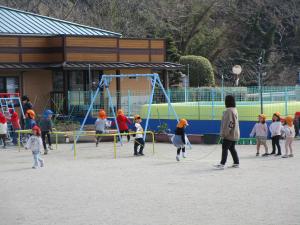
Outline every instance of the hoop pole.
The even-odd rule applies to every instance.
[[[114,137],[114,158],[115,160],[117,156],[116,151],[116,135],[112,136]]]
[[[151,79],[152,88],[151,95],[149,101],[147,116],[145,127],[143,139],[145,142],[146,137],[146,133],[148,128],[150,113],[151,115],[151,107],[153,100],[154,93],[157,79],[157,76],[154,76],[154,79]]]

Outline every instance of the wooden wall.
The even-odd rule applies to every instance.
[[[165,58],[165,45],[164,40],[138,39],[128,39],[88,37],[66,37],[65,43],[66,53],[66,61],[77,62],[146,62],[164,62]]]
[[[73,36],[61,37],[49,37],[9,36],[0,36],[0,63],[61,63],[65,61],[74,62],[146,62],[165,62],[165,42],[161,39],[137,39],[115,38],[89,37],[78,37]]]
[[[4,37],[0,37],[0,63],[46,63],[63,62],[63,37],[8,37],[2,36]]]

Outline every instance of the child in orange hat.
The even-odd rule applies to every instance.
[[[101,140],[101,136],[97,136],[97,134],[102,134],[106,132],[106,127],[108,127],[109,123],[108,124],[107,116],[105,110],[101,109],[98,114],[98,117],[96,121],[95,122],[96,138],[96,147],[97,147],[100,140]]]
[[[268,151],[268,147],[266,143],[267,138],[268,134],[268,128],[266,122],[266,117],[264,114],[260,114],[258,117],[258,121],[254,126],[251,133],[250,132],[250,137],[256,137],[257,151],[256,156],[259,156],[260,146],[261,145],[263,145],[265,149],[265,153],[261,156],[267,156],[269,155]]]
[[[186,136],[185,131],[186,126],[188,126],[188,123],[186,119],[180,119],[177,125],[175,132],[175,134],[172,139],[172,142],[177,149],[177,153],[176,158],[177,161],[180,161],[180,154],[182,151],[182,157],[185,158],[186,158],[185,151],[186,138],[184,137]]]
[[[285,145],[285,149],[286,153],[281,157],[284,158],[293,157],[293,152],[292,145],[295,135],[295,128],[293,124],[293,118],[291,116],[287,116],[285,119],[285,123],[283,130],[284,128],[285,138],[286,136]]]
[[[145,145],[145,143],[143,139],[143,133],[144,131],[141,125],[142,120],[140,116],[135,114],[134,119],[136,131],[140,133],[136,134],[134,144],[134,156],[144,156],[143,150]],[[139,146],[139,150],[138,152],[138,148]]]
[[[128,124],[131,124],[131,121],[125,116],[123,111],[122,109],[118,109],[117,114],[117,121],[120,132],[121,133],[129,133],[129,129]],[[127,135],[127,139],[129,143],[130,140],[130,135]]]

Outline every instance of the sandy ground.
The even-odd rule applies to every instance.
[[[155,144],[156,154],[152,155],[151,145],[147,144],[145,157],[133,158],[132,153],[132,143],[126,143],[122,148],[118,147],[118,158],[113,160],[113,149],[111,143],[101,143],[97,149],[92,143],[84,144],[79,144],[78,157],[74,161],[70,145],[59,145],[59,149],[51,151],[49,155],[43,157],[45,161],[45,167],[36,170],[32,169],[32,156],[30,151],[23,150],[19,152],[15,147],[0,151],[0,225],[7,225],[132,225],[237,225],[300,225],[300,155],[299,148],[300,140],[293,144],[295,148],[295,157],[287,159],[278,158],[274,156],[266,158],[255,157],[255,146],[237,146],[240,157],[241,165],[239,169],[228,168],[222,171],[214,170],[211,165],[218,163],[220,158],[220,146],[214,145],[195,145],[192,150],[188,150],[188,158],[179,162],[175,162],[175,148],[168,144]],[[233,162],[229,155],[228,166]]]

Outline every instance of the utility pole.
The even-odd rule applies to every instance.
[[[261,114],[263,114],[263,88],[262,71],[262,66],[264,58],[265,51],[264,48],[261,52],[260,57],[258,59],[258,78],[259,82],[260,96],[260,102]]]

